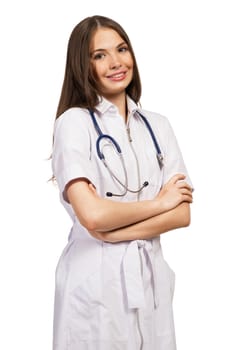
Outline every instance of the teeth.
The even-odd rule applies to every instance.
[[[112,75],[111,78],[119,78],[123,76],[125,74],[123,73],[118,73],[120,74]]]

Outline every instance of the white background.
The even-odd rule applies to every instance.
[[[233,330],[234,321],[233,244],[233,129],[231,125],[234,114],[234,55],[233,50],[234,16],[232,1],[200,0],[160,0],[139,2],[102,0],[96,1],[49,0],[31,1],[9,1],[2,2],[0,10],[0,41],[1,49],[0,82],[1,87],[0,134],[1,194],[0,247],[0,349],[51,350],[55,267],[61,252],[66,243],[71,223],[69,218],[59,203],[57,189],[47,182],[51,175],[50,162],[46,160],[51,152],[53,123],[63,79],[67,41],[73,27],[86,16],[100,14],[111,17],[123,25],[130,37],[136,54],[143,84],[142,106],[165,115],[169,118],[179,141],[195,190],[192,211],[192,225],[188,228],[168,233],[162,239],[166,259],[176,272],[177,280],[174,305],[178,350],[234,349]]]

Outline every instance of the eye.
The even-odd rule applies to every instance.
[[[117,50],[120,52],[124,52],[129,51],[128,46],[122,46]]]
[[[93,55],[93,59],[95,60],[99,60],[104,58],[105,56],[105,54],[103,53],[97,53]]]

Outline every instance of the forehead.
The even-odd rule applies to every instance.
[[[118,46],[120,43],[124,42],[123,38],[120,36],[118,32],[110,28],[101,27],[96,30],[91,41],[91,50],[104,49],[108,50],[107,49]]]

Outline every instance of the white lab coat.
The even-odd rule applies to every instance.
[[[94,239],[79,222],[66,198],[65,187],[72,179],[84,177],[94,184],[99,195],[105,197],[106,192],[120,193],[124,190],[111,176],[97,156],[96,149],[97,135],[88,111],[80,108],[71,108],[58,118],[55,125],[53,154],[52,159],[53,171],[58,183],[62,203],[68,212],[73,222],[69,240],[60,258],[56,272],[56,281],[53,350],[176,350],[173,319],[172,302],[175,278],[174,273],[163,258],[159,237],[152,240],[141,240],[111,244]],[[150,184],[142,190],[139,197],[135,194],[128,192],[123,198],[112,197],[112,200],[128,201],[143,200],[154,198],[164,183],[177,173],[187,173],[176,139],[167,119],[159,114],[141,110],[151,124],[164,156],[164,168],[160,171],[156,156],[156,152],[149,133],[141,119],[135,112],[137,107],[132,100],[128,98],[129,124],[132,142],[130,142],[126,130],[126,125],[115,106],[103,98],[98,106],[96,116],[98,122],[103,132],[115,138],[121,147],[128,174],[128,188],[137,189],[147,180]],[[107,163],[121,181],[125,182],[123,169],[116,153],[107,141],[102,141],[102,147]],[[191,183],[189,177],[185,180]]]

